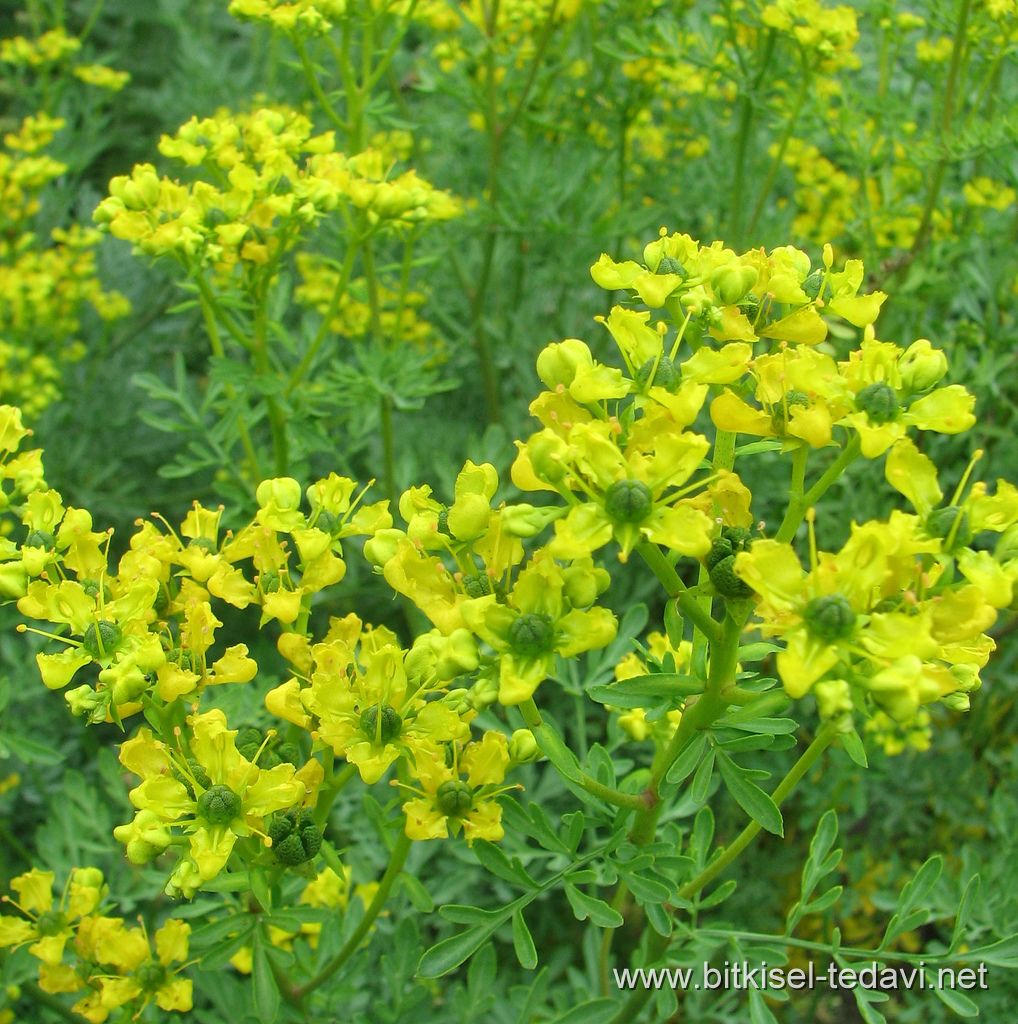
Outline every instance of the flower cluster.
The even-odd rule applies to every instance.
[[[32,227],[46,188],[68,168],[46,152],[66,122],[42,113],[25,118],[15,131],[6,134],[0,154],[0,196],[4,201],[0,214],[0,292],[5,297],[0,304],[0,400],[17,401],[28,416],[35,416],[60,395],[61,366],[81,359],[85,350],[81,340],[83,315],[89,306],[106,323],[125,316],[131,307],[119,292],[105,290],[98,278],[94,252],[101,234],[75,225],[68,229],[53,228],[44,242]]]
[[[152,1002],[162,1011],[189,1012],[192,1007],[192,981],[180,975],[188,956],[190,925],[183,921],[169,918],[150,938],[144,926],[132,927],[122,918],[100,912],[108,893],[102,872],[94,867],[73,869],[59,901],[54,901],[54,873],[34,869],[12,880],[10,887],[17,897],[3,896],[19,913],[0,916],[0,947],[17,948],[24,945],[39,962],[39,987],[48,994],[78,993],[79,997],[71,1010],[93,1024],[101,1024],[120,1010],[135,1011],[135,1018]]]
[[[171,256],[185,265],[212,265],[224,275],[237,265],[254,269],[278,262],[320,218],[340,208],[348,215],[360,214],[371,231],[454,217],[460,208],[452,197],[435,189],[412,170],[393,176],[381,153],[371,149],[349,157],[335,150],[334,133],[315,134],[309,118],[289,108],[262,108],[245,115],[221,111],[209,118],[193,118],[174,135],[162,137],[160,153],[204,173],[189,185],[159,175],[152,164],[137,165],[129,176],[118,176],[110,182],[110,195],[100,203],[93,216],[99,225],[151,257]]]

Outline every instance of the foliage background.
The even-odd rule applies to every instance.
[[[537,384],[533,358],[548,341],[575,336],[608,350],[592,316],[608,309],[586,271],[601,252],[634,257],[660,225],[739,246],[824,243],[865,259],[871,281],[893,295],[880,318],[880,338],[928,337],[950,353],[954,377],[977,394],[978,438],[932,438],[927,449],[956,481],[977,442],[987,453],[978,471],[987,479],[1015,473],[1016,240],[1015,12],[1006,4],[858,2],[857,58],[805,70],[793,47],[765,56],[767,40],[740,32],[760,14],[756,3],[662,4],[609,0],[568,6],[533,74],[520,49],[541,45],[543,3],[502,5],[519,16],[487,50],[478,30],[412,25],[370,110],[371,128],[411,132],[410,162],[427,179],[466,200],[464,217],[430,233],[418,259],[435,347],[395,389],[395,487],[427,480],[446,494],[465,457],[507,466]],[[1018,918],[1018,726],[1014,614],[996,625],[999,650],[968,716],[938,711],[931,750],[887,756],[874,746],[866,772],[839,753],[788,808],[786,840],[765,839],[737,871],[738,888],[719,913],[746,931],[780,931],[811,835],[826,807],[840,813],[845,897],[829,916],[857,946],[876,940],[908,876],[931,854],[943,854],[946,869],[931,898],[935,914],[915,943],[944,942],[967,879],[983,876],[973,920],[991,936]],[[130,72],[130,85],[96,105],[72,87],[49,92],[13,73],[0,86],[0,126],[9,131],[44,98],[69,122],[53,153],[70,167],[43,196],[41,224],[88,223],[111,178],[156,157],[156,143],[192,116],[248,107],[255,97],[301,105],[309,99],[308,82],[280,37],[232,18],[218,0],[60,2],[0,3],[0,38],[63,22],[72,34],[91,24],[85,47],[93,59]],[[156,509],[181,514],[192,499],[216,500],[223,481],[187,448],[195,429],[161,430],[173,412],[152,381],[179,395],[200,395],[207,386],[207,347],[197,316],[165,266],[132,256],[128,245],[106,237],[98,248],[98,276],[130,298],[131,315],[108,326],[83,319],[84,358],[63,368],[62,396],[32,423],[53,487],[125,536],[133,520]],[[0,866],[0,884],[44,856],[56,871],[87,861],[107,871],[126,915],[145,898],[146,885],[111,846],[110,831],[129,811],[111,729],[83,730],[37,682],[31,645],[13,635],[9,608],[0,639]],[[537,975],[518,968],[503,935],[466,970],[435,982],[412,977],[419,955],[444,927],[400,897],[336,995],[337,1020],[525,1021],[554,1019],[597,991],[596,952],[557,894],[532,906],[528,919],[542,962]],[[356,373],[385,374],[390,364],[357,369],[343,353],[327,387],[348,392],[323,425],[335,449],[309,457],[313,466],[375,477],[382,457],[374,396]],[[434,903],[506,903],[515,892],[483,870],[464,845],[418,846],[412,863]],[[222,970],[203,977],[195,1021],[254,1020],[243,976]],[[377,875],[382,859],[370,799],[339,808],[362,881]],[[496,178],[481,65],[490,58],[505,69],[499,110],[523,106],[499,145]],[[852,997],[818,996],[773,1008],[782,1022],[860,1020]],[[364,570],[347,578],[341,606],[406,631]],[[576,713],[565,691],[549,704],[578,750],[606,737],[599,706]],[[831,496],[859,520],[886,510],[887,491],[852,473]],[[893,1021],[952,1019],[950,1010],[925,993],[899,993],[879,1008]],[[969,993],[987,1021],[1008,1020],[1018,989],[1008,972],[993,971],[990,991]],[[708,998],[689,996],[685,1020],[746,1020],[744,997]],[[573,799],[550,776],[533,771],[526,792],[556,821]],[[611,592],[619,612],[646,600],[654,623],[663,612],[649,586],[620,577]],[[949,98],[949,45],[961,26],[963,72]],[[478,333],[486,336],[498,401],[497,413],[479,362]],[[717,807],[717,833],[733,835],[740,812],[723,802]],[[977,179],[993,181],[996,207],[973,199]],[[505,849],[529,863],[533,846],[510,838]],[[5,967],[14,983],[25,969],[12,959]]]

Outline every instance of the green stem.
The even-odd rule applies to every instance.
[[[255,298],[256,306],[254,318],[254,329],[251,347],[252,365],[257,375],[267,386],[275,376],[268,350],[267,325],[267,301],[264,284],[256,290]],[[289,468],[289,450],[287,436],[286,418],[277,398],[269,392],[265,398],[273,446],[275,476],[287,476]]]
[[[778,944],[823,953],[831,954],[833,949],[832,945],[795,938],[791,936],[739,931],[703,929],[698,931],[699,936],[716,936],[720,938],[734,938]],[[910,963],[920,965],[928,965],[932,959],[929,953],[911,954],[896,949],[888,950],[864,949],[840,946],[837,950],[837,955],[856,959]],[[936,958],[940,962],[970,962],[971,954],[967,951],[960,952]]]
[[[771,191],[794,131],[799,116],[809,91],[809,67],[803,59],[803,80],[799,86],[794,104],[790,113],[777,149],[772,159],[763,183],[758,193],[746,231],[747,240],[751,241],[752,237]]]
[[[331,122],[345,134],[349,134],[350,126],[338,113],[325,92],[309,57],[306,46],[302,40],[295,36],[291,38],[298,55],[305,78],[315,98]]]
[[[765,41],[759,68],[748,89],[740,98],[740,108],[736,142],[735,163],[731,195],[729,234],[735,245],[742,245],[741,221],[746,167],[746,161],[755,109],[755,94],[761,85],[775,45],[776,31],[771,28]]]
[[[542,751],[559,771],[557,763],[562,760],[573,760],[572,753],[556,734],[545,725],[533,699],[529,699],[518,706],[527,726],[534,735]],[[648,806],[646,794],[630,794],[604,785],[577,767],[569,775],[562,771],[563,777],[573,782],[592,795],[616,806],[632,809],[646,810]]]
[[[214,299],[204,279],[199,274],[197,279],[199,294],[199,302],[212,354],[220,358],[224,358],[224,351],[214,310],[215,306]],[[263,479],[264,474],[244,416],[237,417],[237,429],[248,464],[251,477],[250,484],[254,486]],[[236,398],[237,394],[235,387],[227,382],[224,386],[224,393],[231,402]]]
[[[323,827],[327,820],[332,806],[338,795],[347,784],[357,773],[356,765],[348,764],[332,778],[331,782],[320,789],[314,812],[315,823],[319,828]]]
[[[608,998],[611,994],[610,959],[614,936],[616,929],[612,928],[604,928],[599,954],[599,973],[602,995]],[[620,881],[610,905],[617,912],[622,913],[629,891],[628,886],[624,881]]]
[[[837,728],[827,723],[772,794],[773,801],[779,806],[816,762],[837,733]],[[695,878],[680,889],[678,895],[682,899],[691,899],[706,884],[735,860],[745,849],[760,830],[760,826],[753,821],[717,859]],[[654,990],[649,987],[635,991],[608,1024],[634,1024]],[[654,932],[648,944],[645,966],[650,966],[657,962],[667,949],[670,939]]]
[[[940,130],[940,142],[944,145],[952,127],[963,55],[967,41],[967,26],[972,0],[959,0],[958,16],[953,39],[951,57],[944,91]],[[931,178],[918,229],[908,255],[911,261],[927,243],[932,230],[932,222],[950,158],[946,153],[938,160]]]
[[[380,428],[383,460],[383,481],[386,495],[389,499],[394,509],[398,499],[395,466],[395,447],[393,423],[393,404],[390,396],[383,394],[379,399]]]
[[[387,901],[391,891],[406,861],[412,842],[402,829],[392,851],[388,865],[380,881],[374,896],[366,910],[363,918],[340,950],[314,977],[304,984],[294,989],[294,996],[298,1001],[325,983],[342,967],[359,948]]]
[[[668,744],[658,750],[651,767],[651,775],[646,792],[656,798],[662,781],[673,763],[700,731],[708,729],[727,707],[726,691],[735,686],[738,658],[738,647],[744,621],[727,616],[721,627],[720,635],[711,641],[708,677],[705,692],[694,701],[689,701],[683,710],[679,725]],[[662,807],[657,800],[638,813],[630,834],[631,840],[639,846],[653,841]]]
[[[853,434],[838,456],[812,487],[799,497],[792,496],[781,525],[776,535],[775,539],[781,542],[791,541],[809,508],[813,506],[842,474],[849,464],[858,456],[860,449],[860,439],[858,434]]]
[[[720,637],[720,625],[711,615],[709,611],[702,607],[685,585],[674,568],[657,545],[644,541],[637,545],[636,550],[658,578],[669,597],[675,599],[684,616],[689,618],[705,637],[713,641]]]
[[[288,397],[301,382],[313,363],[330,331],[330,325],[336,314],[349,283],[359,243],[359,238],[349,238],[347,247],[337,282],[321,323],[315,335],[300,362],[291,374],[284,396]]]
[[[754,820],[749,823],[730,845],[698,875],[679,890],[678,897],[684,900],[690,899],[718,876],[741,855],[761,830],[761,824]],[[778,806],[785,799],[813,766],[837,735],[837,726],[826,722],[820,729],[814,739],[773,792],[772,798]]]

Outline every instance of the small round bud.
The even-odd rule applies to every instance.
[[[84,650],[94,659],[98,661],[114,652],[122,639],[122,630],[116,623],[106,620],[101,620],[97,623],[90,624],[84,634],[82,644]]]
[[[716,268],[711,277],[711,285],[717,300],[723,305],[727,306],[736,304],[745,296],[756,283],[759,275],[755,267],[729,264]]]
[[[876,382],[862,389],[856,396],[855,401],[857,409],[866,413],[871,422],[879,425],[892,421],[898,413],[899,405],[894,389],[884,382]]]
[[[497,679],[485,676],[479,679],[471,688],[469,692],[470,705],[474,710],[480,711],[498,701],[499,683]]]
[[[617,523],[634,524],[644,521],[651,513],[653,502],[650,488],[640,480],[621,480],[612,484],[605,493],[604,505],[607,515]]]
[[[442,813],[448,816],[455,817],[461,816],[471,809],[473,798],[473,791],[467,784],[460,780],[449,780],[440,784],[436,793],[437,804]]]
[[[933,387],[944,377],[948,369],[948,361],[944,352],[933,348],[927,339],[919,339],[911,344],[899,359],[898,364],[903,386],[912,393],[920,393]]]
[[[197,801],[197,815],[213,826],[231,823],[240,814],[242,805],[239,796],[225,785],[217,784],[209,788]]]
[[[818,638],[829,642],[846,638],[851,634],[855,626],[856,616],[847,598],[839,594],[835,594],[812,599],[805,608],[803,618],[810,632]]]
[[[256,499],[259,506],[265,508],[273,505],[280,510],[293,510],[300,507],[302,496],[302,490],[298,481],[289,476],[261,481],[256,490]]]
[[[518,765],[535,761],[541,757],[541,752],[533,733],[528,729],[522,728],[514,731],[507,746],[510,759]]]
[[[519,616],[508,628],[508,642],[514,652],[524,657],[539,657],[550,652],[554,645],[554,630],[551,619],[546,615],[538,613],[529,613]]]
[[[399,737],[402,730],[403,720],[399,713],[389,705],[374,705],[365,709],[361,714],[359,723],[361,731],[370,739],[375,742],[388,743]]]

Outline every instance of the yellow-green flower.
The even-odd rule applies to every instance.
[[[502,811],[496,796],[514,787],[501,786],[510,762],[506,737],[501,732],[487,731],[481,740],[462,747],[453,745],[453,763],[449,766],[441,756],[415,764],[414,774],[420,788],[392,782],[418,795],[403,804],[406,817],[405,832],[410,839],[423,840],[445,838],[462,830],[469,844],[478,839],[496,842],[503,838],[504,832],[501,822]]]
[[[530,698],[540,683],[553,673],[556,655],[568,657],[605,646],[614,639],[617,626],[615,616],[607,609],[596,607],[583,610],[570,605],[567,572],[542,550],[521,573],[504,602],[494,593],[465,601],[461,607],[463,618],[471,630],[494,649],[498,656],[499,701],[505,705],[516,705]]]

